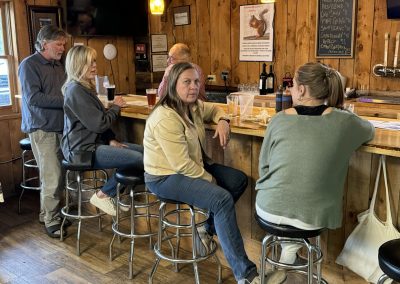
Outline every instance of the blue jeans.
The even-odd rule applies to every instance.
[[[143,146],[129,143],[122,142],[129,147],[127,148],[119,148],[108,145],[101,145],[97,147],[95,153],[94,168],[105,169],[111,169],[115,168],[119,169],[130,168],[136,168],[144,171],[143,160]],[[116,194],[116,190],[117,182],[115,178],[115,174],[112,175],[102,189],[102,192],[111,197],[114,197]]]
[[[251,273],[256,270],[256,266],[248,258],[244,248],[243,240],[236,221],[235,203],[247,187],[247,176],[242,172],[238,170],[218,164],[206,165],[205,168],[216,180],[218,185],[209,182],[199,178],[191,178],[180,174],[170,175],[156,181],[146,183],[147,187],[154,193],[160,197],[180,201],[210,211],[209,232],[211,232],[215,222],[215,230],[219,238],[222,249],[237,281],[243,279]]]

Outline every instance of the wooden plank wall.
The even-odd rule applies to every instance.
[[[230,70],[230,85],[236,86],[238,83],[257,82],[261,69],[261,62],[239,62],[239,5],[258,4],[258,0],[171,0],[167,10],[167,22],[161,22],[160,16],[150,16],[150,33],[167,33],[169,48],[176,42],[185,42],[192,50],[192,60],[201,66],[205,74],[217,74],[217,85],[224,85],[219,75],[222,70]],[[391,37],[390,42],[389,63],[393,65],[393,58],[396,32],[400,31],[400,21],[386,20],[386,1],[378,0],[363,0],[358,2],[356,9],[356,27],[354,47],[354,59],[321,59],[320,61],[330,65],[338,70],[348,79],[347,86],[354,88],[376,90],[400,90],[399,79],[379,78],[371,75],[373,66],[383,62],[384,33],[389,32]],[[276,0],[275,7],[275,17],[274,68],[279,85],[286,72],[293,74],[296,68],[309,61],[316,61],[315,55],[316,9],[318,0]],[[190,5],[191,19],[191,25],[173,27],[173,8],[181,5]]]
[[[98,55],[97,62],[98,74],[103,75],[107,75],[116,85],[116,91],[126,93],[135,93],[135,87],[134,44],[132,38],[124,37],[88,37],[76,38],[70,37],[68,41],[67,50],[76,42],[83,43],[96,49]],[[17,52],[18,62],[20,62],[26,57],[30,55],[29,39],[27,15],[26,5],[58,6],[58,0],[14,0],[14,4],[16,31],[16,37],[18,48]],[[20,130],[21,119],[19,113],[15,114],[17,115],[0,117],[0,123],[2,126],[0,132],[4,138],[0,144],[0,162],[21,156],[21,153],[18,142],[24,135]],[[22,172],[21,169],[21,161],[19,160],[12,163],[12,167],[7,164],[0,164],[0,180],[2,183],[5,197],[15,193],[14,189],[20,184]],[[111,61],[106,60],[103,55],[103,48],[108,43],[113,43],[117,49],[117,58]],[[115,73],[113,78],[112,70]]]
[[[98,55],[97,60],[98,75],[107,75],[110,79],[110,81],[116,84],[116,92],[131,93],[135,93],[135,77],[134,54],[134,44],[132,38],[128,37],[70,37],[68,41],[67,48],[68,49],[76,43],[82,43],[96,49]],[[26,5],[58,6],[58,0],[14,0],[15,4],[18,47],[18,55],[19,61],[30,55],[29,44],[29,36],[27,26],[28,25],[26,11]],[[111,61],[105,59],[103,55],[103,47],[110,42],[115,45],[117,49],[117,57]]]

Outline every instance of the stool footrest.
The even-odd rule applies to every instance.
[[[213,239],[213,249],[210,253],[205,256],[198,256],[195,258],[184,258],[173,258],[164,254],[158,249],[158,245],[156,243],[154,247],[154,252],[158,257],[162,259],[170,262],[179,264],[180,263],[184,264],[197,263],[206,260],[211,257],[214,256],[217,250],[217,245],[215,241]],[[184,237],[191,237],[191,235],[182,234],[179,236]],[[173,237],[171,238],[163,238],[163,241],[166,240],[172,239]]]
[[[98,218],[105,215],[107,214],[105,213],[100,212],[102,213],[93,214],[89,215],[84,212],[84,214],[81,214],[79,217],[76,212],[71,212],[67,211],[71,208],[63,207],[61,210],[62,215],[70,218],[71,219],[77,219],[75,220],[83,219],[81,220],[86,219]]]

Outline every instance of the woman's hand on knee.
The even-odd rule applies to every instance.
[[[113,147],[122,148],[128,148],[128,146],[119,142],[116,140],[110,140],[109,145]]]

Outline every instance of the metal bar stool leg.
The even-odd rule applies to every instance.
[[[158,233],[158,237],[157,242],[154,247],[155,251],[156,249],[161,250],[162,241],[163,235],[163,221],[165,210],[166,203],[165,202],[161,202],[159,209],[159,216]],[[159,263],[161,259],[159,256],[156,256],[156,260],[153,266],[149,276],[149,284],[152,284],[153,282],[153,277],[158,267]],[[172,249],[172,253],[174,253],[173,248]]]
[[[174,257],[178,259],[180,247],[180,230],[178,227],[176,230],[176,242],[175,253]],[[177,216],[177,224],[181,224],[180,212],[180,208],[181,208],[180,204],[176,204]],[[179,272],[179,267],[178,263],[175,263],[175,272]]]
[[[153,231],[151,230],[150,213],[150,208],[148,207],[146,207],[146,212],[147,218],[146,216],[147,228],[149,232]],[[149,236],[149,249],[152,249],[152,236]],[[146,193],[145,197],[145,201],[148,205],[149,201],[149,197]],[[148,192],[146,185],[145,187],[145,191]]]
[[[304,239],[304,243],[306,244],[307,248],[308,259],[307,274],[307,282],[308,284],[312,284],[313,280],[313,264],[314,266],[313,257],[313,250],[312,246],[307,239]]]
[[[113,258],[113,254],[112,249],[113,251],[113,245],[115,238],[117,235],[114,231],[113,236],[109,245],[109,258],[112,262]],[[119,227],[119,202],[117,202],[116,205],[116,215],[114,221],[115,227],[118,231]],[[118,201],[120,198],[120,183],[118,183],[117,186],[116,195]]]
[[[220,284],[222,283],[222,267],[219,259],[217,255],[214,255],[214,258],[217,264],[218,268],[218,278],[217,283]]]
[[[317,283],[319,284],[321,283],[322,273],[322,265],[320,260],[318,263],[317,261]],[[319,249],[321,247],[320,244],[320,237],[319,235],[316,239],[316,245]],[[321,256],[321,255],[317,255],[317,258],[320,258]],[[322,254],[322,252],[320,253]]]
[[[189,206],[190,213],[191,217],[191,227],[192,233],[191,231],[192,237],[192,253],[193,259],[196,259],[197,258],[196,243],[196,237],[195,237],[197,232],[195,218],[195,214],[193,209],[192,206]],[[199,275],[198,266],[197,262],[193,262],[193,266],[195,278],[195,282],[196,284],[200,284]]]
[[[134,203],[135,205],[134,198],[134,193],[132,188],[130,189],[131,207],[130,213],[131,229],[131,235],[135,235],[135,208]],[[132,279],[133,277],[133,267],[134,247],[134,238],[131,238],[130,245],[130,250],[128,263],[129,265],[129,279]]]
[[[272,235],[267,235],[263,238],[262,245],[261,259],[260,272],[261,284],[265,284],[265,270],[267,251],[267,246],[270,242],[270,239],[274,240]]]
[[[377,284],[384,284],[384,282],[388,279],[390,278],[385,274],[383,274],[378,280]]]
[[[78,172],[77,178],[78,196],[78,221],[77,240],[77,248],[76,252],[79,257],[80,254],[80,239],[81,229],[82,217],[81,219],[82,213],[82,195],[81,172]]]
[[[26,176],[25,167],[26,157],[25,157],[27,150],[24,150],[22,153],[22,172],[23,176],[22,178],[22,182],[25,187],[26,184]],[[18,206],[18,214],[22,213],[21,212],[21,203],[22,197],[24,193],[25,188],[23,186],[19,197]]]

